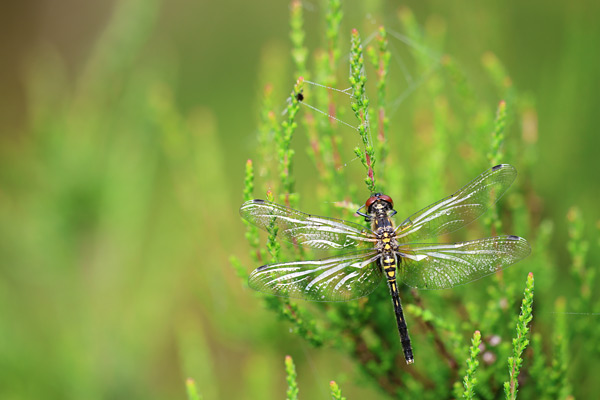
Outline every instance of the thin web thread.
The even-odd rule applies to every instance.
[[[432,66],[423,74],[416,79],[412,75],[404,62],[399,55],[398,51],[394,52],[394,58],[408,86],[400,95],[393,100],[389,107],[389,117],[394,116],[404,101],[419,87],[425,82],[440,68],[441,64],[439,55],[426,46],[419,44],[401,33],[387,29],[390,36],[419,52],[425,55],[433,61]],[[301,104],[333,120],[354,130],[358,130],[359,127],[344,121],[302,100]],[[316,82],[305,80],[304,83],[317,87],[330,90],[352,97],[351,88],[341,89],[324,85]],[[368,145],[372,146],[373,141],[368,114],[365,119],[365,123],[368,133]],[[374,30],[363,42],[363,47],[374,40],[378,32]],[[349,61],[350,53],[348,53],[348,57],[341,57],[343,63],[348,63],[349,74],[351,73]],[[349,164],[359,159],[355,156],[353,159],[339,167],[338,170],[346,167]],[[281,115],[285,115],[287,108],[284,108]],[[389,42],[392,46],[394,42]],[[291,101],[290,97],[287,101]]]

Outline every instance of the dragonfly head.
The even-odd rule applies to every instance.
[[[387,212],[388,211],[393,211],[393,201],[391,197],[387,195],[380,193],[375,193],[365,202],[365,207],[367,211],[367,214],[373,214],[375,211],[375,207],[377,204],[379,209],[380,208]]]

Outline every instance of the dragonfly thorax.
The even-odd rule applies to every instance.
[[[371,228],[378,240],[376,246],[377,250],[385,252],[396,251],[398,248],[393,222],[391,218],[394,212],[393,208],[389,202],[382,200],[377,200],[369,208],[369,216],[372,226]]]

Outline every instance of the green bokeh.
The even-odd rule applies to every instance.
[[[241,283],[228,259],[233,254],[247,262],[248,247],[237,210],[241,202],[245,160],[256,157],[256,130],[262,86],[271,81],[282,110],[293,82],[289,52],[288,2],[169,2],[126,0],[114,2],[35,2],[13,6],[1,25],[0,133],[0,395],[4,398],[185,398],[185,378],[194,378],[204,398],[281,398],[285,392],[284,354],[295,356],[302,398],[328,398],[328,382],[335,377],[347,397],[359,398],[377,393],[357,382],[350,360],[329,349],[315,350],[286,330]],[[549,3],[535,0],[495,2],[438,1],[408,2],[420,23],[445,23],[445,51],[459,61],[475,82],[482,82],[481,55],[490,50],[503,62],[517,89],[533,99],[538,112],[538,159],[531,172],[542,215],[556,222],[553,240],[559,265],[569,265],[566,249],[566,212],[572,204],[581,207],[590,237],[597,237],[600,138],[594,116],[600,101],[600,31],[598,2]],[[382,22],[397,26],[395,3],[347,1],[345,5],[344,33],[357,26],[366,37]],[[306,139],[298,137],[293,144],[297,151],[297,191],[310,202],[314,172],[304,151]],[[318,2],[308,2],[305,14],[308,48],[319,42],[322,22]],[[364,22],[370,8],[388,10],[387,19]],[[349,169],[360,185],[363,171],[351,163]],[[410,151],[398,139],[390,154]],[[410,97],[400,114],[410,116]],[[483,91],[492,104],[500,100]],[[261,198],[268,188],[257,187]]]

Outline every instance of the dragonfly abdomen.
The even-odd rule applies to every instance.
[[[395,255],[392,251],[383,251],[380,260],[381,266],[385,274],[390,291],[394,308],[398,330],[400,335],[401,343],[407,364],[412,364],[414,360],[411,343],[406,323],[404,317],[399,294],[396,279],[397,263],[397,259]]]

